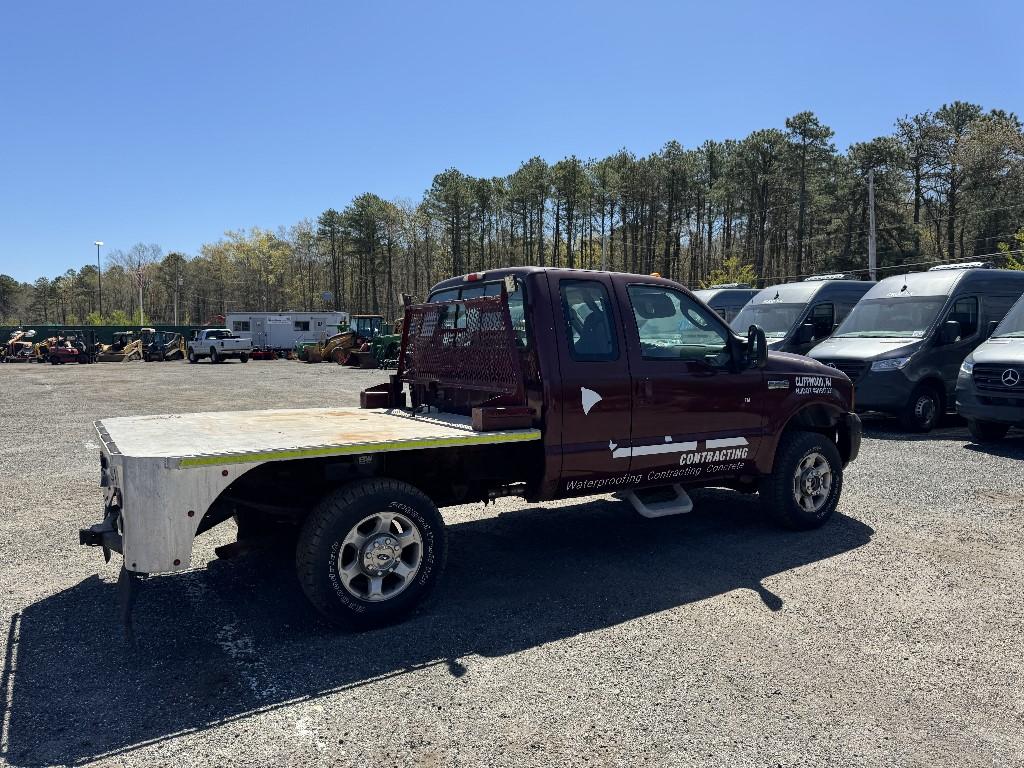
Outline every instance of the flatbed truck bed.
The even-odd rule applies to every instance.
[[[111,418],[96,422],[97,433],[111,454],[134,459],[168,459],[160,465],[183,469],[197,467],[329,456],[539,440],[541,430],[527,429],[474,432],[470,417],[450,413],[416,414],[398,409],[317,408],[198,413]]]

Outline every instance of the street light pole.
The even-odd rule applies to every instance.
[[[94,244],[96,245],[97,253],[98,283],[98,289],[99,297],[98,295],[99,314],[102,320],[103,311],[102,298],[102,272],[100,260],[100,247],[104,244],[103,241],[95,241]]]

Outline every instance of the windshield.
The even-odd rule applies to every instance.
[[[946,301],[946,296],[929,296],[927,297],[890,297],[863,300],[858,303],[836,331],[832,338],[852,337],[885,338],[905,337],[910,338],[923,338]]]
[[[355,318],[353,322],[353,329],[362,336],[367,336],[376,335],[380,332],[383,319],[379,317],[361,318]]]
[[[764,330],[766,337],[779,339],[784,338],[796,323],[807,305],[801,304],[790,304],[772,303],[770,304],[747,304],[736,316],[730,324],[733,330],[739,333],[745,333],[750,325],[757,325]]]
[[[1016,338],[1024,338],[1024,297],[1017,301],[997,327],[991,337]]]

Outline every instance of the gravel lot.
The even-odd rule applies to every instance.
[[[382,376],[328,365],[254,361],[247,364],[0,365],[0,620],[4,622],[0,759],[17,766],[96,762],[114,765],[578,765],[1024,765],[1024,473],[1024,433],[993,449],[979,449],[956,422],[926,438],[870,428],[859,461],[849,469],[839,515],[820,531],[798,534],[777,530],[757,515],[756,499],[719,491],[702,492],[691,516],[644,521],[611,496],[535,508],[513,501],[445,510],[451,529],[449,567],[435,600],[403,625],[360,635],[338,635],[308,609],[286,557],[254,554],[218,562],[212,548],[234,538],[230,522],[199,538],[192,571],[146,581],[135,613],[138,649],[124,646],[115,610],[117,563],[77,544],[77,528],[97,521],[102,508],[93,420],[111,415],[358,404],[358,391]]]

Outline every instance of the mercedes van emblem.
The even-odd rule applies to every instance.
[[[1021,374],[1016,369],[1009,368],[1002,373],[1001,380],[1005,387],[1015,387],[1021,382]]]

